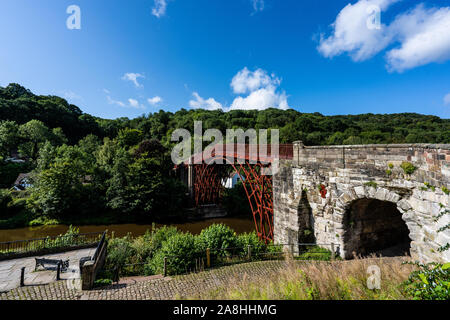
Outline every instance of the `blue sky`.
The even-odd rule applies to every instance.
[[[0,4],[0,87],[12,82],[20,83],[37,94],[61,95],[88,113],[105,118],[132,117],[162,109],[172,111],[182,108],[262,109],[270,105],[280,108],[293,108],[301,112],[320,112],[327,115],[344,114],[414,112],[450,118],[450,9],[448,0],[409,1],[405,0],[316,0],[312,1],[284,0],[147,0],[120,1],[77,0],[3,0]],[[81,11],[81,29],[69,30],[65,23],[70,15],[66,11],[69,5],[77,5]],[[365,21],[371,16],[365,9],[374,4],[381,10],[381,26],[370,30]]]

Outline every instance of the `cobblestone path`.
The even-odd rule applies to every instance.
[[[70,260],[70,269],[74,268],[78,268],[80,258],[90,256],[94,254],[96,248],[90,248],[86,249],[83,249],[66,252],[65,253],[49,254],[44,256],[40,256],[0,261],[0,292],[11,290],[20,286],[21,267],[25,267],[25,284],[33,285],[46,284],[56,281],[56,271],[42,271],[34,272],[35,266],[35,258],[43,258],[61,260]],[[68,276],[68,273],[62,273],[61,278],[63,279]]]
[[[267,277],[286,267],[286,261],[265,261],[241,264],[214,269],[199,273],[180,276],[155,279],[133,283],[128,283],[113,285],[89,291],[78,291],[69,287],[66,281],[55,282],[47,285],[30,286],[14,289],[8,292],[0,294],[0,300],[165,300],[195,296],[199,293],[215,289],[226,285],[232,281],[238,281],[243,278],[250,279],[254,277]]]

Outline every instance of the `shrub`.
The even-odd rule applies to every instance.
[[[126,263],[130,263],[130,259],[137,253],[134,247],[133,249],[131,237],[132,236],[128,235],[122,238],[113,238],[109,240],[108,245],[108,253],[106,261],[105,269],[115,269],[113,268],[123,269]]]
[[[113,281],[110,279],[98,279],[94,281],[94,288],[96,288],[112,285]]]
[[[151,247],[152,253],[154,253],[162,247],[163,242],[167,240],[169,238],[175,235],[179,232],[176,227],[168,226],[163,226],[163,227],[155,229],[153,233],[151,235]]]
[[[211,248],[211,256],[219,255],[217,256],[223,256],[227,254],[226,250],[221,251],[217,251],[217,250],[229,248],[235,248],[237,245],[237,237],[235,232],[229,227],[223,224],[214,224],[209,227],[205,229],[203,229],[199,236],[199,240],[198,245],[201,247],[198,249],[204,250],[207,248]]]
[[[412,164],[408,162],[402,162],[401,166],[400,166],[407,175],[414,173],[417,168]]]
[[[9,190],[4,189],[0,189],[0,218],[10,217],[8,216],[10,216],[8,208],[10,203],[12,202],[12,197],[10,192],[9,191]]]
[[[80,232],[79,228],[70,225],[68,230],[65,234],[60,236],[56,239],[55,240],[57,246],[60,246],[65,247],[63,246],[77,245],[79,241],[79,237]]]
[[[394,168],[394,165],[391,163],[389,163],[388,166],[391,170],[392,169]]]
[[[250,233],[245,233],[238,236],[237,239],[237,246],[242,249],[242,256],[243,256],[247,255],[248,251],[248,246],[251,246],[251,251],[252,255],[258,256],[266,251],[266,247],[265,243],[260,240],[254,231]]]
[[[327,249],[319,247],[320,246],[313,246],[308,248],[307,248],[305,252],[301,253],[298,257],[299,260],[313,260],[330,261],[331,259],[331,251]]]
[[[265,258],[274,258],[276,259],[281,257],[283,252],[283,246],[281,245],[274,245],[273,241],[266,246]]]
[[[404,284],[406,292],[412,296],[416,300],[450,300],[450,262],[443,265],[435,263],[425,264],[414,263],[418,268],[418,270],[413,271],[410,275],[408,279]]]
[[[162,243],[172,236],[178,233],[178,230],[174,227],[163,226],[163,227],[156,229],[151,234],[148,230],[143,236],[135,238],[131,244],[134,250],[135,254],[131,259],[132,263],[141,263],[154,256],[158,250],[162,247]]]
[[[450,191],[445,187],[442,187],[441,190],[447,195],[449,195]]]
[[[189,233],[177,233],[164,241],[160,250],[159,249],[152,259],[149,259],[145,267],[146,274],[162,274],[164,267],[164,258],[167,257],[167,275],[173,275],[180,274],[192,270],[195,266],[195,260],[199,255],[200,253],[196,247],[195,242],[195,237]]]

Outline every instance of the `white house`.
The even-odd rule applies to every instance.
[[[18,191],[22,191],[32,186],[30,179],[30,173],[21,173],[17,178],[14,184],[13,188]]]
[[[232,189],[241,179],[238,173],[234,172],[232,172],[229,176],[229,177],[225,179],[222,183],[225,188]]]

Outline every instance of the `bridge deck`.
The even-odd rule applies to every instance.
[[[266,145],[258,144],[260,145],[252,144],[217,144],[212,147],[208,147],[202,152],[195,154],[188,160],[183,163],[186,164],[194,164],[211,163],[215,160],[220,159],[228,159],[233,162],[238,161],[245,161],[245,160],[253,162],[271,163],[276,159],[293,159],[293,144],[279,144],[277,148],[274,149],[270,144]]]

